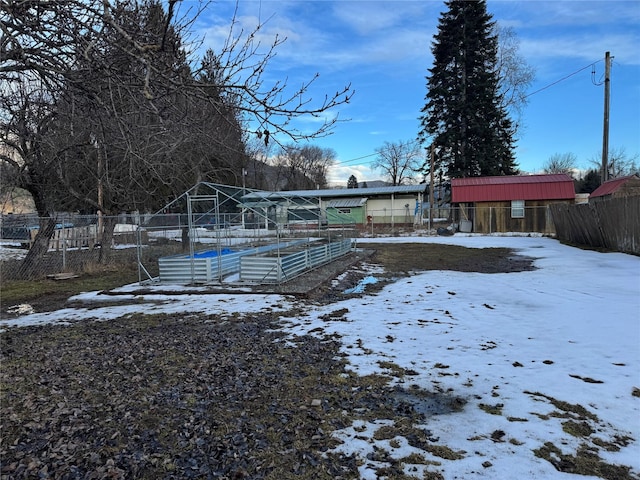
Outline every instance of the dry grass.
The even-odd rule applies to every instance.
[[[111,268],[102,268],[98,271],[94,270],[91,274],[81,274],[76,278],[61,280],[46,279],[40,280],[20,280],[3,282],[1,286],[2,296],[2,312],[13,305],[24,303],[29,303],[38,311],[45,311],[54,310],[61,307],[69,297],[84,291],[93,291],[108,290],[129,283],[138,282],[138,271],[132,266],[117,269]]]
[[[591,448],[585,445],[579,448],[575,455],[567,454],[563,453],[562,450],[550,442],[546,442],[543,446],[538,449],[534,450],[534,454],[538,457],[549,461],[558,471],[573,474],[594,476],[608,480],[633,480],[638,478],[631,475],[629,467],[609,464],[603,461],[599,456],[596,449]]]

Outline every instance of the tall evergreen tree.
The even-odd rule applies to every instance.
[[[353,175],[351,175],[348,179],[347,184],[347,188],[349,189],[358,188],[358,182],[357,178]]]
[[[432,47],[434,62],[427,78],[426,104],[420,117],[422,128],[418,136],[422,142],[433,142],[437,150],[436,168],[451,178],[490,175],[507,175],[517,173],[517,166],[514,159],[514,127],[502,102],[497,64],[498,43],[491,15],[487,13],[486,0],[446,0],[445,5],[449,8],[440,17],[438,28]]]

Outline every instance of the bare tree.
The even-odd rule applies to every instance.
[[[0,159],[3,165],[3,182],[9,185],[23,188],[31,194],[38,212],[47,212],[47,206],[50,202],[50,176],[41,171],[33,171],[29,168],[31,164],[39,163],[47,168],[51,168],[50,160],[43,148],[42,140],[51,126],[55,114],[47,91],[37,79],[20,84],[8,84],[3,86],[3,93],[0,97],[1,127],[3,147],[0,151]]]
[[[418,143],[414,141],[400,141],[398,142],[385,142],[383,146],[376,149],[377,158],[372,164],[373,168],[380,169],[391,182],[393,186],[414,183],[416,173],[420,172],[423,164],[422,152]]]
[[[312,184],[310,180],[304,173],[304,160],[295,146],[284,146],[279,148],[278,153],[272,158],[270,162],[276,173],[275,183],[276,185],[276,190],[297,190],[312,189]]]
[[[535,78],[535,69],[526,62],[519,52],[519,40],[513,28],[500,26],[497,22],[493,28],[498,38],[498,44],[497,65],[502,106],[509,112],[512,118],[516,137],[518,132],[522,128],[521,119],[524,108],[527,104],[527,91]]]
[[[548,174],[559,173],[566,173],[573,177],[575,171],[577,167],[577,157],[572,153],[557,153],[549,157],[543,168],[543,171]]]
[[[65,81],[83,81],[76,76],[77,66],[83,57],[92,58],[95,50],[105,43],[123,53],[139,64],[144,76],[140,91],[146,98],[154,98],[153,86],[157,79],[166,76],[167,65],[152,61],[167,48],[167,33],[170,28],[181,38],[190,38],[193,23],[211,3],[207,1],[188,17],[176,15],[177,0],[168,0],[162,34],[150,38],[140,37],[123,19],[123,11],[137,7],[137,2],[67,0],[63,2],[43,2],[39,0],[8,0],[0,5],[2,19],[0,30],[0,81],[13,83],[22,75],[40,78],[53,88]],[[353,93],[349,85],[317,102],[308,96],[309,88],[317,78],[318,74],[297,88],[290,91],[285,80],[268,85],[264,75],[278,48],[286,40],[277,37],[265,53],[256,38],[265,24],[260,24],[245,36],[234,17],[226,42],[217,56],[222,73],[210,87],[233,92],[242,113],[251,117],[252,130],[267,142],[277,134],[282,134],[294,141],[318,137],[328,133],[338,120],[335,116],[328,118],[324,112],[349,101]],[[309,116],[323,119],[315,131],[303,132],[292,127],[291,120],[301,116]],[[177,89],[201,91],[202,84],[178,78],[168,77]],[[112,44],[106,36],[109,29],[120,33],[120,41]]]
[[[248,188],[268,190],[277,190],[276,186],[275,173],[269,163],[270,156],[273,149],[273,144],[265,145],[263,141],[254,136],[247,136],[246,142],[247,162],[244,166],[245,170],[245,181]]]
[[[201,180],[236,179],[236,174],[230,166],[243,150],[240,128],[233,111],[216,92],[211,91],[219,108],[213,110],[212,104],[174,89],[174,82],[191,81],[190,72],[181,53],[181,41],[172,28],[165,29],[167,18],[159,4],[152,3],[146,9],[120,10],[120,19],[130,33],[151,42],[164,42],[165,49],[152,58],[151,67],[166,66],[163,76],[150,85],[153,95],[149,98],[139,92],[145,88],[146,73],[132,57],[108,46],[123,41],[121,32],[107,25],[103,44],[96,48],[91,58],[84,58],[78,62],[78,82],[63,82],[55,105],[56,121],[47,138],[50,147],[49,157],[55,160],[55,168],[48,173],[56,178],[60,192],[77,202],[78,208],[113,215],[126,210],[156,210],[170,199]],[[216,74],[203,67],[200,80],[204,83]],[[32,165],[31,170],[37,170],[40,165]],[[206,178],[214,172],[215,178]]]
[[[142,143],[152,140],[144,152],[138,149],[136,164],[140,163],[157,178],[162,169],[148,152],[164,149],[175,155],[186,142],[157,142],[159,132],[181,124],[175,121],[171,126],[166,120],[168,111],[197,101],[209,104],[209,119],[215,116],[225,119],[216,123],[219,131],[225,122],[232,124],[228,130],[254,134],[268,146],[271,139],[288,138],[295,141],[326,135],[337,122],[337,117],[323,115],[326,111],[348,102],[353,92],[349,85],[315,103],[307,93],[316,76],[296,89],[290,90],[285,80],[268,84],[265,78],[269,63],[284,40],[277,37],[265,52],[256,40],[262,24],[247,34],[237,31],[237,21],[232,21],[226,43],[216,55],[208,51],[199,68],[191,72],[189,66],[197,63],[181,45],[182,39],[190,37],[192,23],[210,3],[201,4],[201,9],[189,17],[176,15],[177,0],[169,0],[166,10],[155,0],[131,2],[68,0],[64,2],[42,2],[38,0],[14,0],[1,3],[0,46],[0,77],[3,97],[11,95],[16,85],[26,85],[37,78],[55,104],[62,91],[67,97],[66,105],[75,118],[79,118],[78,103],[70,99],[69,91],[77,97],[84,93],[83,107],[100,115],[83,144],[92,143],[97,153],[114,158],[113,147],[103,133],[120,134],[120,150],[132,160],[136,138]],[[314,131],[301,132],[292,126],[292,120],[303,115],[324,119]],[[228,178],[237,178],[236,165],[223,165],[235,155],[226,155],[225,159],[219,158],[217,172],[226,172]],[[209,141],[215,140],[242,157],[243,152],[237,136],[231,149],[228,141],[210,135]],[[143,120],[142,125],[153,128],[132,130],[133,120]],[[69,162],[71,145],[67,145],[65,162]],[[10,114],[1,111],[3,120],[11,121]],[[233,121],[229,115],[229,104],[233,104]],[[200,137],[193,145],[204,145]],[[62,182],[71,185],[70,176]],[[79,191],[71,196],[83,197]],[[138,119],[132,114],[142,112]]]
[[[0,150],[0,161],[2,165],[3,184],[10,188],[23,188],[31,195],[37,212],[45,212],[41,217],[38,234],[21,267],[21,274],[27,277],[31,266],[35,264],[35,260],[47,252],[49,239],[53,234],[56,223],[55,218],[49,216],[49,206],[53,204],[52,194],[55,190],[52,177],[46,172],[52,168],[52,162],[42,141],[52,124],[54,117],[50,99],[41,81],[36,79],[20,84],[3,84],[0,97],[1,125],[3,144]],[[34,170],[28,167],[34,164],[42,165],[41,169]]]
[[[311,180],[314,188],[318,189],[327,187],[327,177],[329,170],[335,163],[336,153],[333,149],[320,147],[311,145],[307,145],[300,148],[301,153],[306,162],[306,174]]]
[[[621,147],[617,148],[610,148],[608,155],[608,167],[609,173],[608,178],[612,179],[635,174],[640,175],[640,157],[638,153],[632,155],[628,154],[625,147]],[[602,169],[602,154],[601,152],[594,155],[590,158],[589,162],[600,173]]]
[[[335,152],[331,149],[327,149],[311,145],[302,146],[294,145],[284,145],[280,150],[278,154],[273,160],[272,164],[283,178],[284,182],[281,187],[285,190],[292,190],[326,188],[327,184],[327,176],[329,168],[335,163]]]
[[[177,0],[163,4],[156,0],[88,2],[84,0],[45,2],[38,0],[10,0],[0,3],[0,122],[5,147],[2,159],[16,183],[33,193],[41,217],[71,205],[75,208],[112,213],[139,208],[152,208],[203,178],[241,184],[245,153],[243,144],[247,134],[257,135],[266,146],[274,138],[306,139],[327,134],[338,119],[322,114],[348,101],[352,94],[349,86],[314,103],[306,94],[315,77],[291,93],[285,81],[266,84],[265,73],[282,39],[276,39],[265,54],[254,40],[262,24],[247,35],[235,34],[236,20],[231,25],[227,42],[218,54],[205,55],[200,67],[193,71],[190,66],[198,63],[181,43],[193,33],[191,28],[202,9],[189,16],[176,16]],[[329,118],[313,132],[301,132],[292,127],[292,120],[301,116]]]

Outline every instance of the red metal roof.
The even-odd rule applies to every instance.
[[[599,187],[590,194],[590,197],[599,197],[608,195],[613,193],[616,191],[625,183],[630,179],[635,177],[635,174],[630,176],[620,177],[615,179],[609,180],[600,185]]]
[[[574,182],[568,174],[548,174],[545,175],[474,177],[452,179],[452,203],[494,201],[527,200],[548,200],[575,199],[575,193]]]

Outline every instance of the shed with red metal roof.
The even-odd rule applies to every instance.
[[[452,203],[473,202],[507,201],[514,200],[575,200],[575,190],[572,178],[566,174],[548,174],[542,175],[501,176],[458,178],[452,180]]]
[[[615,198],[633,196],[640,196],[640,178],[636,175],[631,175],[613,179],[605,182],[590,194],[589,198],[591,199],[598,200],[608,198]]]
[[[507,232],[527,232],[554,233],[553,223],[547,207],[553,203],[575,203],[575,190],[572,178],[566,174],[547,174],[545,175],[530,175],[456,178],[451,181],[452,203],[458,204],[460,230],[482,233]]]

